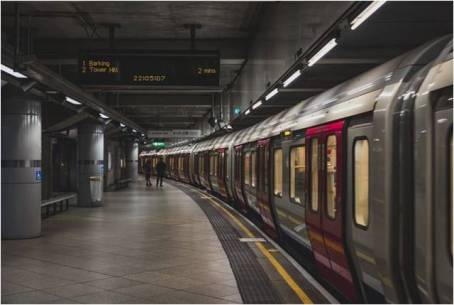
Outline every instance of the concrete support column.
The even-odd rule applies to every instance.
[[[127,177],[132,179],[132,181],[136,181],[138,177],[138,143],[136,142],[127,142],[126,145],[126,161],[127,173]]]
[[[2,159],[2,188],[1,192],[2,234],[2,239],[19,239],[36,237],[41,234],[41,135],[42,131],[41,120],[41,102],[34,96],[11,87],[7,89],[5,85],[2,89],[2,125],[1,129],[2,139],[1,155]]]
[[[90,177],[97,176],[103,178],[104,170],[104,126],[98,122],[84,121],[78,128],[78,161],[79,165],[78,198],[78,206],[100,206],[102,203],[102,190],[101,193],[101,201],[97,202],[92,202],[90,188]]]

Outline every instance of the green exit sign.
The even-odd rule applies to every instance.
[[[165,142],[153,142],[152,145],[154,148],[165,148],[166,145]]]

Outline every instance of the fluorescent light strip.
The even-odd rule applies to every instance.
[[[309,67],[312,66],[318,61],[331,50],[337,45],[336,39],[334,38],[333,38],[308,61],[308,65]]]
[[[276,88],[269,93],[268,94],[267,96],[266,94],[265,100],[269,100],[270,99],[274,96],[279,92],[278,89],[279,88]]]
[[[289,85],[301,75],[301,70],[298,70],[296,71],[287,79],[283,82],[283,86],[284,88],[288,86]]]
[[[252,107],[253,111],[254,110],[262,105],[262,101],[260,99],[259,101],[255,103]]]
[[[104,114],[100,113],[99,113],[99,116],[104,119],[108,119],[110,117]]]
[[[247,109],[245,113],[245,115],[248,115],[250,113],[250,109]]]
[[[134,129],[131,130],[135,133],[138,132]]]
[[[126,126],[125,124],[121,123],[120,122],[120,127],[122,127],[122,128]]]
[[[351,23],[351,30],[355,30],[357,28],[375,12],[382,6],[387,2],[385,1],[373,1],[370,5],[355,18]]]
[[[28,78],[28,77],[21,73],[17,72],[10,68],[2,64],[1,65],[1,71],[5,71],[4,72],[13,76],[17,78]]]
[[[82,103],[76,100],[69,97],[66,97],[65,100],[67,102],[74,105],[82,105]]]

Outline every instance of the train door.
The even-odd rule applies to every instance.
[[[212,165],[210,161],[210,151],[206,151],[205,153],[204,151],[205,172],[206,184],[206,188],[211,191],[213,191],[213,188],[210,177],[210,174],[212,170]]]
[[[434,147],[434,175],[435,179],[434,184],[434,213],[435,219],[434,223],[435,239],[434,250],[435,282],[438,302],[451,304],[453,300],[453,266],[452,262],[453,248],[452,238],[453,230],[452,224],[453,214],[453,182],[452,178],[453,172],[453,127],[452,118],[453,114],[452,101],[453,99],[452,86],[442,90],[435,106],[434,121],[435,144]]]
[[[243,184],[242,186],[245,202],[250,210],[256,212],[260,218],[261,212],[260,207],[257,200],[257,154],[256,143],[251,144],[243,148],[242,155]]]
[[[242,146],[240,145],[234,148],[234,195],[235,199],[239,202],[239,208],[241,212],[246,213],[247,213],[247,207],[242,187],[244,178],[242,174],[243,174],[243,169],[242,171],[243,164],[242,159]]]
[[[257,176],[257,185],[256,192],[257,204],[259,207],[261,216],[263,221],[275,231],[276,231],[276,226],[275,228],[273,213],[270,201],[270,157],[270,139],[266,139],[257,142],[257,164],[256,168]],[[256,170],[253,167],[252,170]]]
[[[231,182],[232,170],[232,156],[230,152],[230,148],[226,148],[224,151],[224,179],[226,193],[226,197],[230,203],[233,199],[232,194],[232,189],[231,185],[232,181]]]
[[[218,166],[217,164],[218,172],[218,188],[220,195],[227,199],[226,186],[226,181],[225,177],[226,167],[225,148],[223,148],[218,150]]]
[[[193,159],[193,182],[195,185],[199,185],[198,175],[199,171],[199,160],[198,155],[199,154],[195,153],[191,156]]]
[[[212,189],[214,192],[219,193],[218,176],[218,155],[219,155],[217,151],[213,151],[209,153],[209,178]]]
[[[345,246],[345,238],[344,231],[345,225],[343,191],[343,134],[344,120],[308,129],[306,134],[310,147],[308,153],[309,169],[309,184],[310,202],[307,208],[306,220],[317,266],[324,277],[340,292],[353,302],[357,302],[358,298]]]
[[[369,303],[385,303],[383,288],[377,268],[374,251],[374,236],[375,226],[373,222],[373,218],[370,212],[372,176],[373,176],[373,170],[371,154],[373,128],[371,116],[351,123],[348,129],[347,152],[347,163],[346,172],[347,176],[346,207],[345,211],[346,223],[346,238],[348,247],[348,251],[353,263],[362,293],[365,297],[365,301]]]

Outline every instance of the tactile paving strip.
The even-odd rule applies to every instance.
[[[215,231],[229,260],[233,272],[236,279],[243,302],[247,304],[273,304],[282,303],[282,299],[277,291],[271,283],[263,268],[257,260],[255,255],[247,244],[239,241],[240,235],[230,222],[225,219],[212,205],[205,200],[198,197],[198,194],[189,192],[184,188],[180,188],[198,204],[207,216]]]

